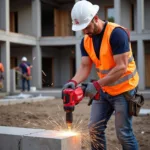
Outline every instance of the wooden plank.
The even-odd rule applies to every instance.
[[[12,70],[15,66],[16,68],[17,63],[16,65],[17,58],[15,57],[11,57],[10,62],[10,67]]]
[[[146,87],[150,87],[150,54],[146,54],[145,57],[145,79],[146,81],[145,80]]]
[[[69,36],[73,35],[73,31],[71,29],[71,24],[72,26],[71,21],[70,11],[62,10],[60,10],[54,9],[54,27],[55,25],[54,34],[56,36]]]
[[[60,20],[60,13],[58,9],[54,9],[54,36],[60,36],[60,23],[61,25]]]
[[[70,30],[68,24],[69,26],[69,12],[67,10],[65,13],[65,27],[66,25],[65,30],[66,36],[69,36],[70,34]]]
[[[10,30],[11,32],[15,32],[15,13],[14,12],[10,12]]]
[[[70,11],[65,11],[64,15],[64,19],[65,23],[64,21],[65,27],[65,36],[69,36],[73,35],[73,32],[71,28],[72,28],[72,23],[70,13]]]
[[[65,36],[65,27],[66,29],[65,24],[65,19],[66,21],[65,15],[65,11],[61,10],[60,13],[60,19],[61,17],[60,21],[61,25],[60,27],[61,33],[60,34],[61,36]]]
[[[68,35],[73,36],[72,25],[71,12],[69,10],[68,15],[68,29],[67,27],[68,31]]]

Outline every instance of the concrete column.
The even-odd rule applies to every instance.
[[[39,0],[32,0],[32,26],[33,36],[37,37],[37,45],[35,47],[34,46],[32,51],[33,63],[33,67],[32,71],[33,77],[32,82],[33,86],[36,86],[36,88],[41,89],[42,85],[41,72],[42,68],[41,67],[41,48],[39,44],[39,39],[41,36],[41,1]]]
[[[14,69],[11,69],[10,72],[10,92],[13,93],[16,91],[16,73]]]
[[[4,79],[5,77],[4,82],[4,86],[3,90],[7,92],[10,92],[10,42],[7,41],[1,44],[1,60],[4,66]]]
[[[0,0],[0,29],[6,30],[6,32],[9,32],[9,0]]]
[[[83,36],[82,31],[77,31],[76,34],[77,43],[76,44],[76,53],[75,51],[76,57],[76,71],[79,67],[81,62],[81,53],[80,46],[81,40]]]
[[[33,46],[32,53],[33,58],[33,62],[32,77],[33,75],[32,81],[32,85],[39,89],[43,88],[42,87],[42,83],[41,70],[42,72],[41,63],[41,48],[38,43],[34,48]]]
[[[33,36],[36,36],[37,38],[41,37],[41,1],[39,0],[32,0],[32,28]]]
[[[145,88],[145,59],[144,55],[145,57],[144,44],[142,40],[138,40],[137,45],[137,56],[138,68],[138,72],[140,77],[139,86],[138,85],[139,89],[140,90],[144,90]]]
[[[76,39],[79,39],[77,40],[78,42],[76,43],[76,50],[75,50],[75,54],[76,54],[76,71],[79,67],[81,62],[81,50],[80,50],[80,40],[83,35],[82,35],[82,31],[77,31],[75,35],[76,35]],[[75,3],[78,2],[79,0],[75,0]],[[79,41],[78,40],[79,40]]]
[[[115,14],[115,23],[121,24],[121,0],[114,0],[114,4]]]
[[[137,0],[137,33],[142,33],[142,32],[144,28],[144,0]]]
[[[81,62],[81,56],[80,43],[77,43],[76,46],[76,71],[79,67]]]
[[[80,47],[81,39],[83,38],[80,38],[84,35],[82,35],[82,31],[77,31],[79,32],[76,32],[77,43],[76,44],[76,53],[75,51],[76,55],[76,71],[78,69],[81,62],[81,52]]]

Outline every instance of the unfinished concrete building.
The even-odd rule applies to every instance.
[[[19,64],[23,56],[27,57],[29,61],[33,66],[32,72],[33,78],[30,84],[38,89],[41,89],[47,87],[59,88],[69,79],[73,76],[80,63],[81,56],[80,51],[80,41],[83,36],[81,32],[74,32],[70,29],[72,24],[70,14],[72,7],[77,0],[0,0],[0,61],[4,64],[5,70],[4,91],[10,92],[11,77],[10,70],[11,69]],[[94,3],[100,5],[99,15],[101,19],[118,23],[131,30],[131,38],[134,55],[137,65],[140,78],[139,89],[144,90],[150,88],[150,58],[149,60],[150,54],[149,50],[150,48],[150,9],[150,1],[148,0],[89,0]],[[98,77],[93,70],[88,80]],[[18,78],[16,75],[16,83],[17,87],[20,87],[20,83]],[[42,70],[47,75],[43,76]]]

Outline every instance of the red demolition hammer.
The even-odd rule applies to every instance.
[[[71,129],[72,124],[73,120],[73,112],[75,108],[75,104],[76,105],[84,98],[85,94],[85,90],[87,86],[87,84],[82,84],[82,86],[80,86],[74,89],[68,88],[63,90],[62,92],[62,96],[64,108],[64,110],[66,113],[66,122],[68,129]],[[99,100],[100,95],[98,92],[95,97],[94,95],[94,98],[93,98],[89,100],[88,106],[91,105],[91,104],[93,100],[93,99],[95,100]]]

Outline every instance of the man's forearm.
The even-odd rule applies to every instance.
[[[74,77],[73,76],[72,80],[75,80],[78,84],[84,81],[85,79],[86,81],[86,79],[90,73],[91,69],[91,67],[87,66],[89,67],[82,67],[80,66]]]
[[[125,73],[126,69],[122,68],[123,69],[116,69],[112,70],[109,74],[108,72],[108,75],[98,81],[101,86],[106,86],[116,81]]]
[[[16,67],[13,69],[17,70],[20,70],[20,67]]]

